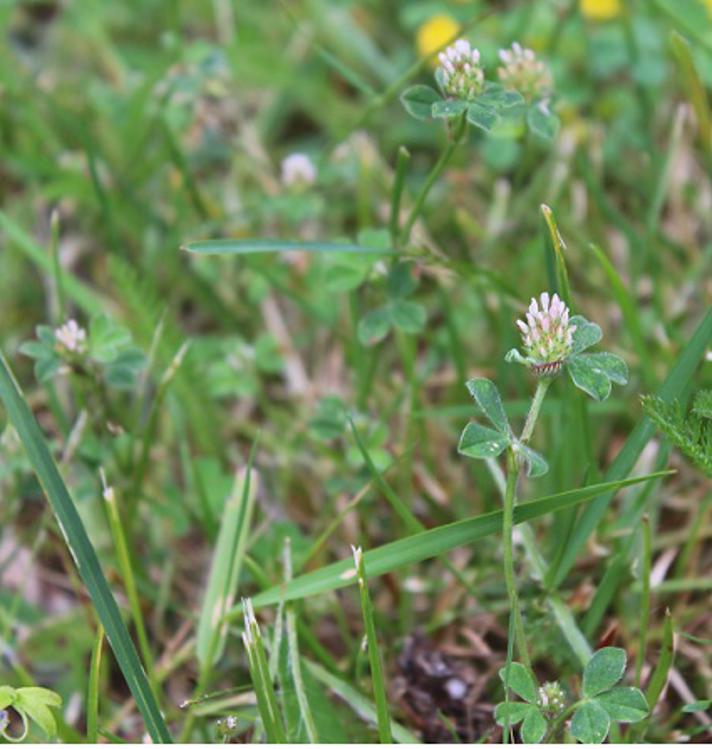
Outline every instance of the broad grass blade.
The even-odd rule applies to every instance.
[[[132,641],[121,617],[119,609],[101,569],[97,556],[66,486],[51,455],[38,424],[29,408],[15,379],[4,357],[0,353],[0,396],[24,446],[30,461],[47,497],[85,584],[96,612],[104,628],[109,642],[129,688],[144,719],[149,733],[155,743],[171,743],[171,738]]]
[[[290,241],[286,240],[256,239],[242,240],[220,239],[222,240],[208,240],[189,242],[180,248],[193,254],[213,255],[236,255],[292,251],[300,251],[314,253],[348,253],[381,255],[394,254],[394,250],[359,245],[347,243]]]
[[[497,511],[444,525],[399,540],[365,552],[364,561],[369,578],[379,576],[404,566],[442,555],[458,547],[470,544],[477,539],[500,532],[502,525],[502,511]],[[345,587],[356,583],[357,579],[351,557],[298,577],[284,586],[275,586],[253,597],[253,603],[256,608],[276,604],[281,600],[295,600]],[[531,520],[624,487],[650,480],[666,473],[662,472],[619,481],[603,483],[552,495],[519,505],[515,508],[514,519],[515,524]],[[230,619],[240,615],[242,607],[236,607],[229,614]]]
[[[203,601],[198,625],[196,649],[201,668],[212,665],[223,651],[227,630],[223,617],[232,605],[236,591],[240,572],[246,549],[246,544],[253,512],[257,485],[257,476],[249,468],[240,472],[236,478],[231,494],[225,503],[218,537],[213,556],[206,593]]]

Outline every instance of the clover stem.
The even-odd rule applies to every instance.
[[[583,700],[579,700],[571,705],[556,717],[548,729],[541,743],[548,743],[551,738],[554,737],[564,721],[585,701]]]
[[[515,640],[520,658],[526,667],[531,671],[531,662],[527,647],[518,596],[514,569],[513,550],[513,524],[516,488],[519,471],[518,460],[513,450],[509,449],[507,453],[507,478],[504,501],[502,534],[503,538],[503,558],[505,582],[510,606],[510,616],[514,621]]]
[[[510,615],[513,619],[514,624],[515,640],[520,658],[526,667],[531,671],[531,663],[526,642],[521,609],[518,596],[513,557],[513,542],[514,508],[516,504],[516,491],[520,470],[519,459],[511,447],[507,452],[507,470],[503,512],[503,559],[505,580],[510,608]],[[526,442],[531,438],[544,398],[551,383],[551,378],[543,378],[538,382],[520,439],[521,442]]]
[[[434,183],[447,165],[466,131],[467,127],[467,121],[464,112],[455,128],[453,135],[425,180],[416,198],[412,208],[399,235],[399,244],[405,244],[409,238],[412,228]]]
[[[538,381],[536,390],[530,407],[520,439],[521,442],[528,442],[532,435],[544,398],[551,383],[551,378],[543,378]]]

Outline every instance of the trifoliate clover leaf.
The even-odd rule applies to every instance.
[[[426,85],[418,84],[408,88],[402,93],[400,98],[403,105],[407,112],[413,117],[420,120],[426,120],[432,117],[433,104],[441,100],[441,98],[437,91]]]
[[[460,116],[467,110],[468,105],[466,101],[459,99],[446,99],[437,101],[432,104],[431,114],[433,118],[440,119],[451,119]]]
[[[622,678],[626,665],[626,654],[623,649],[614,647],[606,647],[595,652],[584,668],[583,677],[583,696],[588,697],[593,697],[612,688]]]
[[[521,741],[526,744],[539,744],[545,736],[548,726],[547,720],[539,709],[531,709],[525,717],[520,730]]]
[[[531,105],[527,111],[527,125],[531,131],[544,140],[551,141],[556,137],[560,127],[560,121],[556,114],[553,113],[545,102],[539,102]]]
[[[570,355],[578,354],[596,344],[602,339],[602,332],[600,327],[595,323],[589,321],[584,317],[580,315],[575,315],[570,318],[570,325],[575,327],[573,334]]]
[[[538,704],[538,689],[537,684],[529,670],[523,664],[516,662],[512,662],[509,667],[509,673],[507,673],[507,667],[502,667],[499,671],[499,675],[505,687],[510,689],[527,702],[534,704]]]
[[[527,703],[517,702],[500,702],[495,709],[495,719],[498,725],[503,726],[508,724],[512,726],[522,721],[532,710],[537,710],[534,706]]]
[[[584,703],[574,712],[571,724],[571,732],[574,737],[582,743],[599,744],[603,742],[608,734],[610,728],[611,720],[606,710],[595,701],[589,701]]]
[[[502,401],[501,397],[495,384],[491,381],[485,378],[473,378],[466,382],[466,387],[476,402],[481,411],[489,420],[496,430],[504,434],[510,434],[510,429]]]
[[[480,102],[478,98],[468,106],[467,113],[467,121],[471,124],[487,132],[493,129],[499,122],[501,118],[496,109]]]
[[[515,452],[519,454],[525,463],[527,468],[527,476],[531,478],[539,477],[546,474],[549,469],[548,463],[543,456],[528,446],[521,442],[517,441],[514,445]]]
[[[616,687],[598,695],[595,699],[598,704],[606,710],[612,721],[630,723],[637,722],[645,718],[650,710],[645,697],[639,689],[632,687]]]
[[[628,371],[627,366],[621,358],[608,352],[570,356],[566,361],[566,366],[575,385],[595,399],[601,401],[606,399],[610,394],[613,382],[623,385],[627,383],[628,377]]]
[[[483,459],[497,457],[507,448],[511,441],[510,436],[479,424],[475,422],[471,422],[466,426],[461,435],[458,447],[458,452],[469,457]]]

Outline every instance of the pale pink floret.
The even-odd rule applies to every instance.
[[[517,319],[516,323],[522,334],[522,338],[526,354],[537,364],[547,364],[561,362],[570,354],[573,343],[573,335],[577,327],[569,322],[570,314],[568,308],[556,293],[550,296],[547,292],[543,292],[538,300],[533,297],[525,315],[526,322]]]

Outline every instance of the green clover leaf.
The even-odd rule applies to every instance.
[[[574,737],[582,743],[600,744],[604,741],[610,729],[611,720],[606,710],[595,701],[587,701],[582,704],[574,713],[571,723],[571,732]]]
[[[623,676],[626,665],[626,652],[620,648],[612,647],[606,647],[595,652],[584,668],[583,677],[583,696],[588,697],[593,697],[612,688]]]

